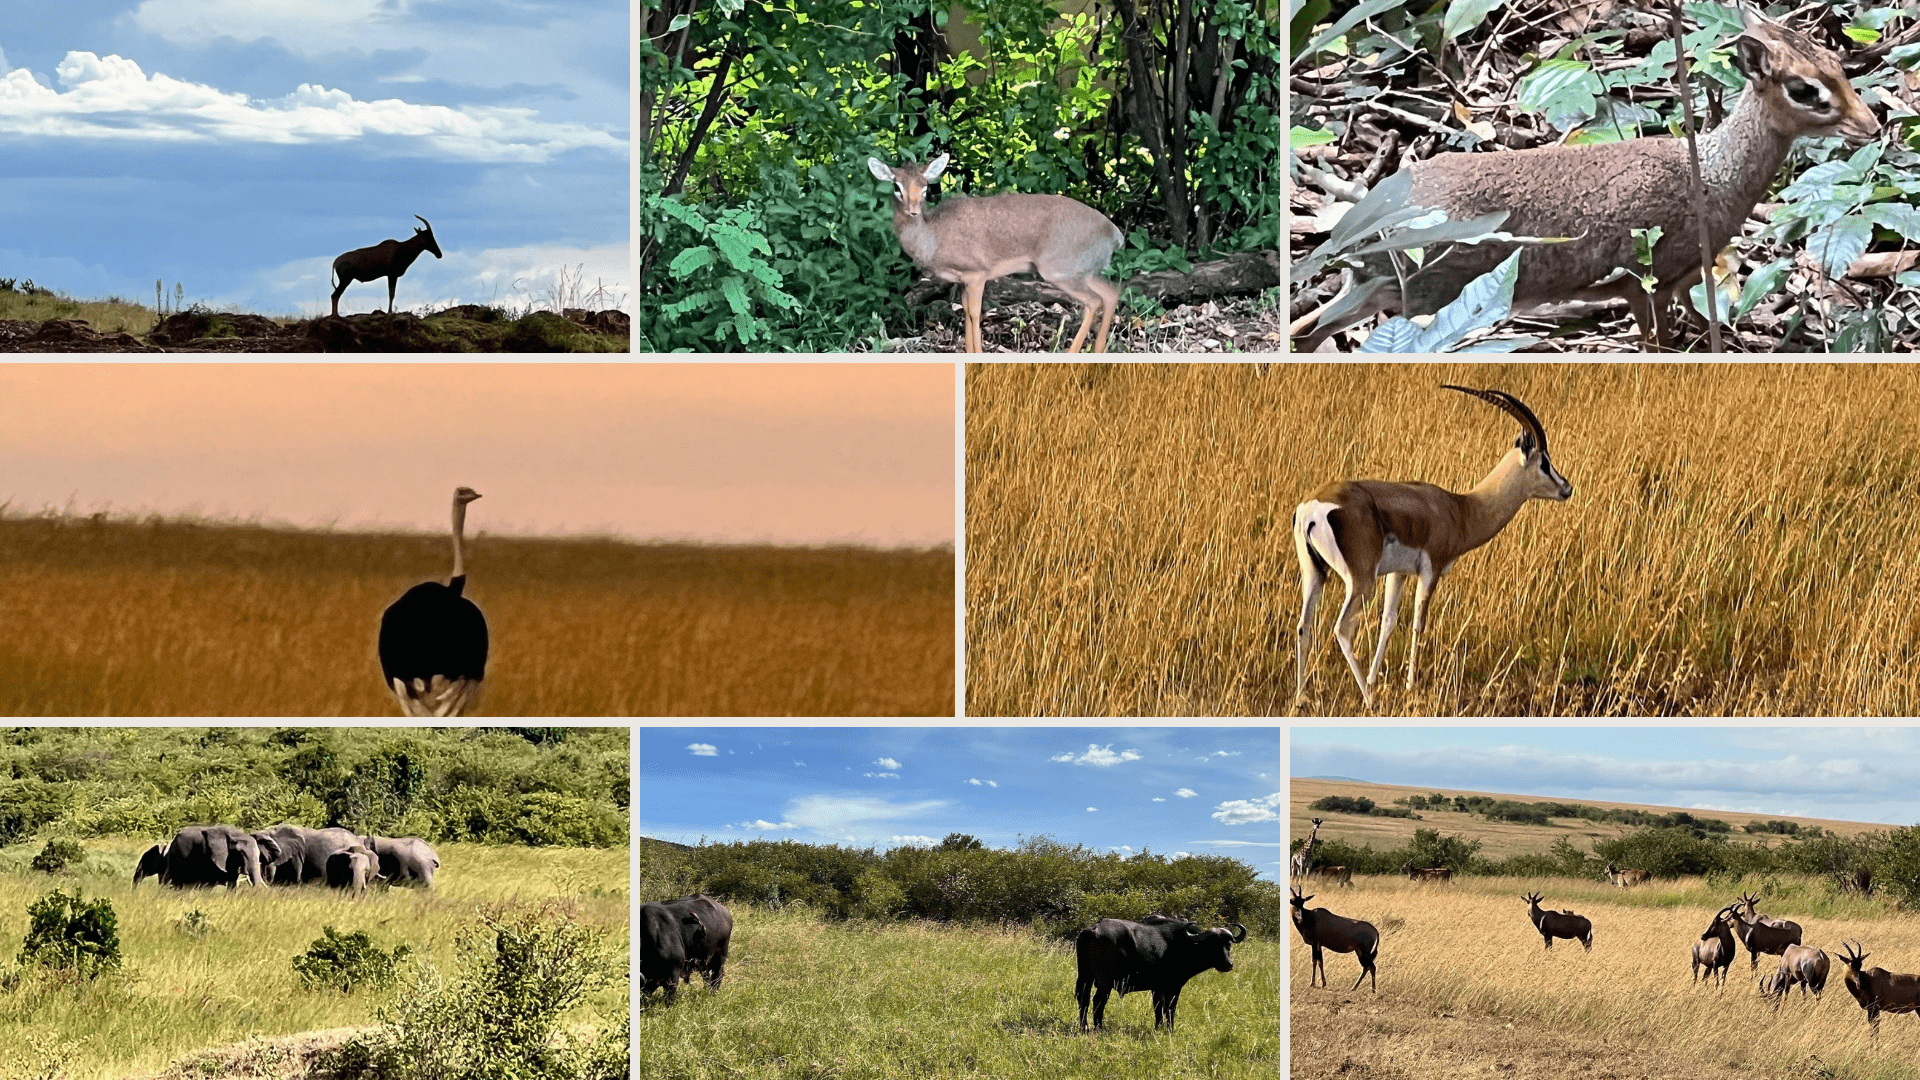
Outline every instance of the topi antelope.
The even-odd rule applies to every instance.
[[[386,277],[389,283],[389,313],[392,312],[398,277],[405,273],[423,251],[429,251],[437,258],[443,257],[433,235],[430,223],[423,217],[415,215],[423,224],[424,228],[415,228],[413,236],[404,241],[388,239],[376,245],[346,252],[333,260],[332,269],[338,281],[332,295],[332,315],[339,317],[339,300],[349,284],[356,281],[370,282]]]
[[[1720,984],[1723,988],[1729,968],[1738,953],[1732,929],[1735,920],[1732,914],[1733,906],[1729,905],[1718,912],[1710,925],[1702,934],[1699,942],[1691,946],[1693,981],[1698,982],[1712,982],[1717,971]],[[1707,970],[1705,980],[1699,975],[1703,967]]]
[[[1361,982],[1370,980],[1370,990],[1377,990],[1376,962],[1380,941],[1379,932],[1373,925],[1364,921],[1340,917],[1323,908],[1307,909],[1305,904],[1313,895],[1302,896],[1299,888],[1292,888],[1290,900],[1293,922],[1302,939],[1311,949],[1310,985],[1326,985],[1323,949],[1356,954],[1362,969],[1352,989],[1357,989]]]
[[[1738,921],[1733,929],[1750,953],[1750,970],[1757,970],[1757,957],[1762,953],[1777,955],[1783,954],[1788,946],[1801,944],[1802,930],[1798,923],[1760,916],[1756,910],[1757,896],[1749,893],[1742,896],[1732,909]]]
[[[1609,863],[1606,868],[1606,874],[1611,883],[1623,888],[1646,883],[1652,876],[1650,871],[1642,869],[1618,869],[1614,864]]]
[[[1846,942],[1840,958],[1847,968],[1843,978],[1847,989],[1866,1011],[1873,1034],[1877,1037],[1879,1017],[1882,1012],[1920,1012],[1920,976],[1894,973],[1878,967],[1862,971],[1862,964],[1868,955],[1857,942]]]
[[[1296,704],[1302,700],[1312,645],[1312,616],[1330,571],[1342,579],[1347,594],[1335,622],[1334,635],[1361,692],[1364,706],[1371,707],[1372,686],[1381,669],[1405,584],[1412,578],[1417,583],[1407,665],[1407,688],[1413,687],[1419,639],[1436,583],[1458,558],[1498,536],[1529,499],[1568,500],[1573,487],[1551,464],[1543,425],[1525,403],[1505,392],[1442,384],[1495,405],[1518,421],[1522,430],[1513,447],[1476,487],[1458,494],[1427,483],[1345,480],[1328,483],[1295,509],[1293,532],[1302,581],[1302,606],[1296,650]],[[1377,579],[1385,578],[1379,642],[1367,671],[1362,672],[1353,644],[1362,610]]]
[[[1412,861],[1403,864],[1402,873],[1407,876],[1409,880],[1418,882],[1437,881],[1451,883],[1452,871],[1450,867],[1414,868]]]
[[[1803,995],[1811,989],[1817,1001],[1824,989],[1830,969],[1830,959],[1821,949],[1791,944],[1785,949],[1775,974],[1762,978],[1760,985],[1762,994],[1772,993],[1776,1009],[1791,986],[1799,985]]]
[[[1543,897],[1537,893],[1530,893],[1523,897],[1529,904],[1529,917],[1536,928],[1543,936],[1545,948],[1550,949],[1552,940],[1557,937],[1580,941],[1589,952],[1592,945],[1592,925],[1589,919],[1578,915],[1570,910],[1556,911],[1542,909],[1539,905]]]

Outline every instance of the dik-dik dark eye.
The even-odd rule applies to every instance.
[[[1825,88],[1818,84],[1795,78],[1790,78],[1783,83],[1787,94],[1794,103],[1805,107],[1825,109],[1827,105]]]

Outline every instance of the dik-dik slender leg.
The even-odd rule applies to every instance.
[[[1087,281],[1062,279],[1053,281],[1054,285],[1066,293],[1083,308],[1083,316],[1081,324],[1067,351],[1069,353],[1077,353],[1087,338],[1095,313],[1095,309],[1100,303],[1100,297],[1086,288]]]
[[[986,281],[985,276],[970,276],[964,280],[963,302],[966,323],[965,346],[967,352],[976,353],[983,351],[981,324],[981,310],[984,288]]]
[[[1384,581],[1383,607],[1378,644],[1367,673],[1368,686],[1377,679],[1388,645],[1389,638],[1397,620],[1399,605],[1403,588],[1408,574],[1392,573],[1385,576]]]
[[[1102,319],[1093,350],[1096,354],[1106,352],[1110,327],[1115,316],[1120,290],[1097,274],[1090,274],[1086,280],[1087,286],[1100,296],[1103,310]]]

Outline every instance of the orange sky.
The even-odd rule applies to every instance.
[[[485,496],[469,510],[469,531],[545,534],[610,533],[633,539],[904,545],[950,543],[954,536],[954,376],[951,364],[79,364],[0,364],[0,497],[13,515],[71,504],[74,510],[229,516],[300,525],[445,527],[451,491],[464,483]]]

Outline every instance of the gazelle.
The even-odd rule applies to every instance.
[[[1411,690],[1416,668],[1418,640],[1437,581],[1459,557],[1496,537],[1530,499],[1566,501],[1573,487],[1551,464],[1543,425],[1525,403],[1505,392],[1442,384],[1495,405],[1518,421],[1522,430],[1511,451],[1471,490],[1458,494],[1427,483],[1350,480],[1329,483],[1296,508],[1293,533],[1302,579],[1302,605],[1296,652],[1296,703],[1301,702],[1312,645],[1312,616],[1330,570],[1345,583],[1346,596],[1335,624],[1335,637],[1368,707],[1408,578],[1418,579],[1405,683]],[[1378,578],[1386,578],[1379,642],[1368,670],[1363,674],[1353,646],[1360,615]]]

